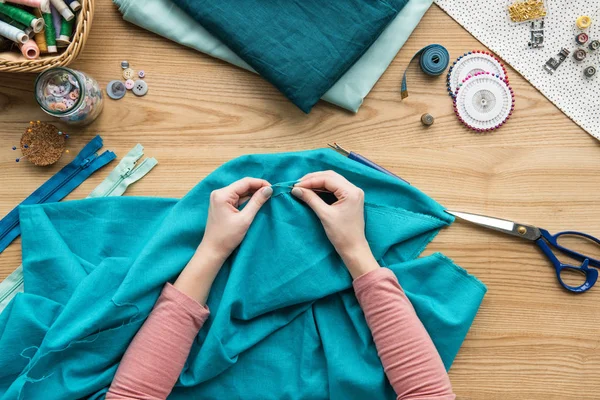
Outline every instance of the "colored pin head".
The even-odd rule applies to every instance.
[[[58,128],[52,125],[44,123],[31,121],[21,138],[20,146],[23,156],[16,159],[15,161],[18,162],[25,158],[29,159],[34,165],[43,166],[51,165],[59,160],[65,150],[66,140],[66,135],[60,135]],[[13,146],[13,150],[16,150],[17,146]]]

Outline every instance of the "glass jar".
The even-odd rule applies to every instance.
[[[42,110],[68,124],[75,125],[86,125],[94,121],[102,111],[103,105],[103,99],[102,92],[96,80],[83,72],[62,67],[56,67],[43,72],[36,78],[34,91],[36,99]]]

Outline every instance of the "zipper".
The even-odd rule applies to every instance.
[[[88,197],[106,197],[110,196],[125,182],[126,186],[122,192],[115,194],[119,195],[123,193],[129,185],[139,180],[152,170],[158,163],[155,158],[146,158],[140,164],[136,166],[137,161],[143,156],[143,146],[137,144],[121,161],[109,175]],[[4,282],[0,282],[0,313],[2,313],[6,305],[2,305],[6,300],[17,293],[22,291],[22,287],[24,283],[24,278],[21,264]],[[88,166],[94,161],[84,160],[80,167]],[[14,280],[9,285],[7,280],[14,276]],[[116,184],[111,182],[117,178]],[[110,184],[108,189],[103,188]]]
[[[95,160],[99,155],[95,154],[91,157],[87,158],[71,173],[64,180],[54,187],[34,204],[38,204],[46,202],[46,201],[66,184],[75,176],[81,172],[81,171],[89,166],[91,162]],[[19,223],[18,217],[14,222],[5,229],[0,235],[0,241],[5,238],[8,233],[12,231]]]
[[[147,174],[157,163],[156,159],[152,158],[146,158],[140,164],[136,164],[143,155],[143,145],[137,144],[121,161],[103,182],[94,189],[87,198],[92,198],[116,196],[123,194],[126,190],[128,186],[137,181]]]
[[[136,170],[136,168],[132,167],[127,167],[124,172],[120,175],[118,179],[106,192],[104,196],[105,197],[109,197],[112,192],[128,177],[132,174],[132,172]]]
[[[67,193],[57,195],[60,191],[82,172],[93,164],[95,168],[87,175],[84,179],[96,170],[109,162],[117,156],[110,151],[106,151],[98,156],[97,151],[101,149],[103,145],[101,136],[96,136],[81,150],[74,160],[53,176],[23,201],[19,205],[39,204],[51,201],[58,201],[64,197],[78,186],[83,180],[73,187],[68,189]],[[19,226],[18,205],[3,219],[0,222],[0,254],[8,245],[12,240],[19,235],[18,226]],[[10,234],[15,235],[6,243],[2,243]]]
[[[117,181],[106,193],[105,197],[109,197],[121,184],[129,178],[133,178],[131,183],[133,183],[140,179],[144,176],[155,166],[157,162],[154,158],[146,158],[138,165],[133,167],[129,167],[122,173]]]
[[[2,304],[6,298],[10,297],[24,282],[24,279],[22,275],[17,281],[13,283],[12,287],[2,296],[0,298],[0,304]]]

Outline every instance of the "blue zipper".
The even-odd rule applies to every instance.
[[[102,148],[103,142],[101,136],[95,136],[80,152],[75,159],[47,181],[22,202],[20,205],[35,204],[58,201],[65,197],[97,170],[117,157],[112,151],[106,151],[99,156],[96,152]],[[0,222],[0,254],[20,234],[18,205],[5,217]]]

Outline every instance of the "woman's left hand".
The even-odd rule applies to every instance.
[[[270,197],[273,191],[269,182],[265,180],[247,177],[237,181],[224,188],[211,192],[208,215],[205,232],[200,247],[207,249],[223,261],[240,245],[257,213]],[[248,201],[242,211],[237,208]]]

